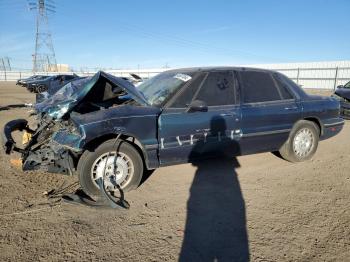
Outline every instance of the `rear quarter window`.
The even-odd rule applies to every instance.
[[[275,81],[277,87],[279,91],[281,96],[282,96],[282,99],[292,99],[294,98],[286,82],[282,80],[280,76],[278,74],[274,74],[273,77]]]

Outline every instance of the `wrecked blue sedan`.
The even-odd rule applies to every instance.
[[[100,71],[92,77],[74,81],[64,86],[54,95],[45,101],[36,105],[38,124],[34,130],[30,128],[26,120],[20,119],[9,122],[4,128],[4,146],[8,154],[14,151],[21,152],[24,170],[44,169],[50,172],[69,174],[78,174],[80,183],[84,191],[91,196],[97,196],[100,192],[95,180],[102,178],[107,187],[119,187],[125,190],[135,189],[139,185],[145,171],[163,166],[189,162],[202,158],[217,156],[235,156],[254,153],[278,151],[284,159],[294,162],[309,160],[316,151],[319,141],[336,135],[342,129],[344,122],[339,116],[339,102],[334,98],[308,95],[292,81],[278,72],[257,69],[224,67],[222,68],[194,68],[173,70],[162,73],[144,82],[136,88],[129,82]],[[11,135],[14,130],[23,130],[27,139],[22,147],[18,147]]]

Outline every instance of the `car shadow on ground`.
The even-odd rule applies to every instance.
[[[235,157],[227,157],[227,154],[223,154],[216,158],[191,162],[197,169],[190,190],[190,195],[187,205],[187,216],[184,236],[179,261],[249,261],[249,250],[248,237],[246,227],[246,217],[245,204],[241,189],[237,176],[236,169],[241,166]],[[233,139],[221,135],[226,133],[226,125],[222,118],[211,120],[211,134],[208,136],[214,138],[220,133],[221,139],[230,149],[235,148],[235,155],[240,154],[239,146]],[[207,143],[200,141],[194,146],[193,153],[195,155],[199,153]]]

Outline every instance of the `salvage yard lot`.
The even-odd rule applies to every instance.
[[[194,258],[211,261],[215,258],[232,261],[233,257],[249,248],[250,260],[255,261],[349,261],[350,253],[350,138],[350,122],[346,122],[343,131],[337,136],[320,143],[318,150],[312,161],[295,164],[284,161],[270,153],[244,156],[231,160],[216,159],[195,165],[187,164],[158,169],[135,191],[125,194],[132,208],[128,211],[104,210],[59,203],[53,205],[42,193],[61,186],[64,181],[68,186],[78,178],[40,172],[25,173],[10,165],[10,157],[0,151],[0,261],[49,261],[78,260],[135,261],[175,261],[181,255],[185,262],[189,250]],[[34,96],[10,82],[0,82],[0,106],[34,101]],[[27,118],[29,109],[15,109],[0,112],[0,130],[6,122],[15,118]],[[191,245],[200,243],[201,249],[191,250]],[[327,96],[331,92],[320,92]],[[313,94],[320,91],[311,90]]]

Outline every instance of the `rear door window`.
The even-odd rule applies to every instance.
[[[280,92],[282,99],[292,99],[294,98],[289,89],[287,85],[288,84],[284,82],[278,74],[274,74],[273,77],[275,81],[277,87]]]
[[[275,80],[270,73],[258,71],[243,71],[239,72],[241,83],[243,87],[243,103],[254,103],[261,102],[276,101],[284,99],[281,90],[278,88]],[[288,92],[287,94],[284,89],[283,93],[288,98]]]

